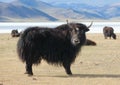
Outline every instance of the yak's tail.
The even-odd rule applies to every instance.
[[[35,28],[32,27],[27,28],[26,30],[24,30],[19,39],[17,43],[17,53],[20,59],[24,62],[29,59],[28,58],[28,57],[30,54],[28,46],[29,42],[30,44],[28,37],[30,37],[30,35],[28,35],[30,31],[31,31]]]
[[[26,36],[29,31],[27,30],[25,30],[20,37],[17,43],[17,53],[19,58],[24,62],[26,61],[25,46],[26,42],[25,41]]]
[[[32,37],[34,37],[35,36],[34,31],[38,32],[37,31],[39,30],[35,29],[38,27],[30,27],[24,31],[20,37],[17,44],[17,52],[20,59],[24,62],[28,61],[29,62],[33,63],[34,64],[39,64],[41,59],[39,55],[39,52],[34,49],[35,48],[36,48],[34,43],[33,42]]]

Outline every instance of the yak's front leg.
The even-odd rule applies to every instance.
[[[32,63],[26,62],[26,70],[25,74],[29,74],[27,75],[31,76],[33,75],[32,68]]]
[[[72,75],[71,69],[70,68],[71,64],[65,63],[63,63],[63,65],[67,74],[70,75]]]

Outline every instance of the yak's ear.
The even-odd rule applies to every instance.
[[[87,28],[86,30],[85,28],[85,32],[87,32],[91,30]]]
[[[93,22],[93,20],[89,26],[87,26],[87,29],[85,29],[86,32],[90,30],[89,28],[92,26]]]

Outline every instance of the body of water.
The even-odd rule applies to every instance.
[[[18,29],[19,32],[29,27],[37,26],[48,27],[54,28],[55,27],[62,24],[67,23],[65,22],[23,22],[25,23],[19,22],[14,22],[16,23],[10,22],[4,22],[0,23],[0,33],[11,33],[11,30],[16,29]],[[103,27],[108,26],[110,26],[114,28],[114,32],[116,33],[120,33],[120,22],[102,22],[98,21],[100,22],[93,22],[93,23],[92,27],[91,27],[89,32],[87,33],[103,33]],[[90,26],[91,22],[79,22],[82,23],[88,26],[89,24]]]

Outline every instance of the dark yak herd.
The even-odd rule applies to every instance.
[[[19,34],[17,30],[12,30],[11,35],[12,37],[16,37],[20,36],[18,41],[17,44],[17,53],[19,57],[22,62],[25,62],[26,66],[26,70],[25,74],[32,75],[33,75],[33,73],[32,66],[36,64],[37,65],[41,63],[41,60],[45,60],[48,64],[59,66],[63,66],[65,70],[68,75],[72,75],[71,69],[71,65],[75,60],[82,47],[82,46],[87,45],[95,45],[97,44],[93,41],[89,39],[86,39],[86,33],[92,25],[92,23],[88,26],[85,25],[80,23],[66,23],[68,24],[63,24],[54,28],[40,27],[29,27]],[[116,39],[116,36],[114,32],[113,28],[109,27],[104,27],[103,32],[106,40],[107,37],[113,37],[113,39]]]

